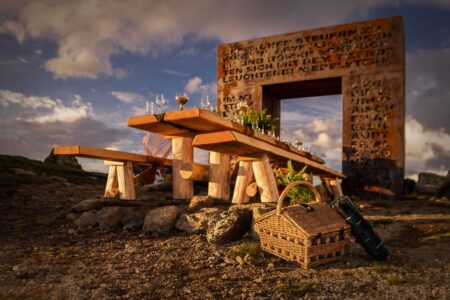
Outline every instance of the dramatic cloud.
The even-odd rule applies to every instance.
[[[419,172],[426,171],[446,174],[450,167],[450,135],[442,129],[440,130],[427,130],[416,120],[410,117],[406,120],[406,175],[415,178]]]
[[[140,102],[145,100],[145,97],[142,95],[137,93],[131,92],[127,92],[115,91],[110,93],[119,100],[125,103],[129,104],[137,102]]]
[[[82,144],[101,147],[114,146],[126,139],[128,134],[125,130],[110,128],[96,117],[90,103],[84,102],[78,94],[66,104],[61,100],[44,97],[28,96],[6,90],[0,90],[0,102],[2,117],[0,121],[0,152],[8,154],[21,155],[37,159],[44,159],[54,145]]]
[[[111,56],[124,52],[155,55],[175,45],[180,45],[187,36],[203,39],[215,39],[226,42],[280,33],[297,29],[304,29],[339,23],[346,17],[349,11],[356,10],[366,13],[368,8],[387,2],[376,1],[370,4],[362,4],[356,0],[347,1],[347,5],[334,1],[303,2],[299,1],[283,1],[282,5],[271,0],[229,1],[225,6],[223,1],[204,1],[200,0],[184,1],[171,0],[161,1],[138,0],[134,1],[112,1],[106,2],[97,0],[64,1],[52,0],[35,0],[26,2],[3,4],[0,8],[12,17],[2,22],[0,30],[14,35],[18,41],[22,42],[29,38],[49,38],[57,42],[59,46],[57,56],[48,60],[44,66],[58,78],[77,77],[96,78],[102,74],[120,77],[126,76],[126,72],[112,65]],[[194,54],[195,49],[188,48],[182,55]]]
[[[407,91],[406,95],[407,103],[407,113],[424,126],[425,129],[438,130],[443,130],[450,135],[450,119],[449,115],[450,107],[450,76],[447,75],[450,68],[450,48],[445,49],[431,50],[419,50],[407,56],[406,74],[407,84]]]

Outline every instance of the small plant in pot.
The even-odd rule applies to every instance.
[[[291,159],[287,163],[287,168],[278,168],[275,172],[276,177],[278,184],[284,187],[293,182],[300,181],[306,181],[304,176],[307,166],[303,167],[299,172],[294,169]],[[315,196],[313,192],[307,188],[303,186],[297,186],[288,191],[287,197],[290,201],[290,205],[303,204],[310,202],[315,200]]]

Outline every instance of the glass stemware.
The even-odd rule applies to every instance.
[[[156,104],[158,107],[159,113],[162,113],[163,107],[164,109],[165,102],[166,102],[163,94],[161,94],[156,96],[156,101],[155,99]]]
[[[179,106],[179,109],[182,110],[184,109],[185,105],[189,102],[189,98],[187,94],[185,92],[183,95],[179,95],[177,92],[176,96],[175,101]]]

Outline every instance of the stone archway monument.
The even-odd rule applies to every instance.
[[[402,194],[404,171],[404,123],[405,114],[403,21],[400,16],[309,30],[220,45],[218,49],[218,106],[220,111],[230,111],[235,109],[240,100],[245,100],[256,109],[267,108],[272,115],[280,116],[280,99],[337,94],[342,94],[343,104],[343,173],[348,177],[344,184],[345,192],[361,196],[384,195],[390,196]]]

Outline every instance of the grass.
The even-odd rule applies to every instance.
[[[393,271],[391,267],[387,265],[379,263],[375,263],[371,268],[375,273],[382,274],[392,273]]]
[[[392,274],[387,276],[386,279],[389,285],[400,285],[404,284],[408,282],[408,279],[405,277],[400,275]]]
[[[277,285],[276,289],[280,292],[286,293],[290,296],[301,297],[305,295],[306,293],[311,292],[314,288],[316,284],[314,282],[308,281],[304,281],[306,282],[296,283],[282,283]]]
[[[244,242],[230,249],[230,251],[231,255],[235,257],[239,256],[244,257],[248,254],[249,256],[254,257],[258,256],[261,252],[261,251],[259,243],[253,242]]]
[[[67,166],[49,163],[45,163],[37,160],[33,160],[20,156],[0,155],[0,190],[5,190],[5,188],[25,184],[30,184],[32,183],[39,184],[48,182],[52,178],[45,178],[49,176],[55,176],[63,178],[72,183],[77,184],[83,184],[104,183],[106,176],[105,174],[87,172],[85,171]],[[37,176],[16,175],[11,169],[21,169],[34,172]],[[45,175],[49,175],[45,177],[40,177],[40,175]]]

